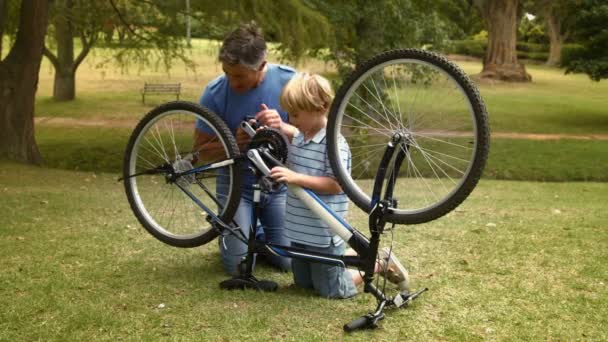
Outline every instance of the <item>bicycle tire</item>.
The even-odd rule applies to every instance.
[[[239,204],[241,193],[241,179],[238,175],[241,165],[237,158],[240,153],[234,137],[222,119],[207,109],[197,104],[183,101],[175,101],[158,106],[145,115],[135,128],[129,140],[125,153],[123,167],[123,174],[125,190],[130,206],[137,219],[148,232],[159,240],[171,246],[187,248],[200,246],[214,239],[220,233],[205,219],[210,216],[186,194],[183,188],[187,189],[201,205],[217,215],[218,219],[224,222],[230,222]],[[170,171],[186,171],[193,168],[195,160],[205,155],[206,150],[201,150],[194,159],[194,128],[199,119],[215,134],[214,140],[219,142],[213,151],[217,154],[216,160],[234,159],[236,163],[216,169],[211,174],[206,171],[171,180]]]
[[[347,195],[358,207],[367,212],[371,211],[371,182],[358,175],[368,171],[367,178],[374,176],[378,163],[370,167],[377,159],[392,134],[398,131],[408,136],[408,149],[397,182],[405,185],[395,185],[395,195],[406,196],[396,208],[391,208],[387,218],[389,222],[411,224],[427,222],[447,214],[466,199],[480,179],[489,153],[489,126],[486,108],[477,88],[470,79],[459,67],[438,54],[418,49],[391,50],[380,54],[361,64],[339,89],[330,110],[327,133],[329,159],[338,181]],[[340,158],[338,141],[342,135],[351,147],[353,176],[350,171],[350,165],[343,165]],[[438,148],[453,149],[454,155],[434,151]],[[448,96],[460,96],[462,100],[448,103]],[[354,157],[359,151],[360,147],[366,157]],[[375,108],[370,102],[380,102],[380,108]],[[369,139],[368,149],[361,141]],[[421,126],[430,122],[430,129]],[[450,127],[451,120],[457,125]],[[421,165],[419,170],[414,161]]]

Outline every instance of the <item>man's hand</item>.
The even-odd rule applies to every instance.
[[[290,184],[297,183],[300,178],[300,174],[293,171],[287,168],[283,167],[278,167],[278,166],[271,169],[270,176],[273,179],[278,182]]]
[[[240,150],[242,151],[247,147],[251,140],[251,137],[240,127],[238,127],[236,131],[235,138]]]
[[[269,109],[266,104],[261,104],[261,109],[255,116],[256,120],[262,125],[278,129],[281,129],[282,120],[278,112],[274,109]]]

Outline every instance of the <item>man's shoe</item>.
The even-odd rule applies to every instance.
[[[382,270],[382,275],[385,275],[387,280],[398,285],[400,291],[405,291],[409,292],[409,274],[406,268],[400,263],[395,254],[391,252],[390,248],[386,247],[378,251],[379,264]]]

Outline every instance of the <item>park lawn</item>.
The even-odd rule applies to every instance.
[[[52,100],[53,70],[45,59],[40,74],[40,86],[36,106],[36,116],[40,119],[70,118],[87,121],[104,121],[100,127],[82,127],[69,123],[48,125],[40,121],[36,127],[36,135],[40,150],[50,167],[94,171],[117,172],[121,169],[122,157],[131,128],[147,112],[160,103],[175,99],[170,96],[149,95],[145,104],[141,103],[140,89],[145,81],[170,82],[182,82],[184,92],[181,99],[197,101],[204,84],[220,73],[222,68],[216,62],[217,42],[195,39],[192,55],[197,64],[196,72],[187,69],[183,63],[177,61],[169,76],[162,67],[148,67],[144,70],[137,70],[135,66],[125,70],[112,65],[99,69],[96,64],[111,56],[112,49],[95,49],[79,69],[77,82],[78,96],[75,101],[61,103]],[[492,132],[543,133],[584,135],[608,133],[608,97],[602,95],[608,92],[607,82],[593,83],[585,75],[563,75],[563,71],[532,64],[528,69],[535,81],[529,84],[480,83],[482,94],[487,104]],[[581,180],[606,181],[608,176],[608,158],[605,152],[608,148],[608,140],[578,140],[568,139],[541,141],[493,138],[488,165],[484,177],[503,179],[555,181]],[[332,75],[332,67],[318,60],[308,60],[301,68]],[[479,62],[457,61],[469,74],[479,73],[481,66]],[[276,60],[280,57],[271,53],[271,58]]]
[[[0,168],[0,211],[4,214],[0,226],[0,289],[0,340],[235,340],[335,340],[340,339],[365,340],[606,340],[608,319],[608,269],[604,266],[608,256],[608,219],[605,212],[606,183],[544,183],[483,180],[466,202],[447,216],[427,224],[396,227],[394,234],[394,247],[401,260],[408,264],[415,288],[428,287],[428,291],[407,309],[389,312],[380,329],[347,335],[342,332],[342,324],[375,308],[375,302],[366,294],[349,300],[333,301],[315,297],[309,292],[293,288],[289,274],[278,274],[266,267],[258,267],[258,277],[276,280],[280,286],[278,293],[228,292],[218,290],[218,283],[224,279],[215,242],[196,249],[179,249],[168,247],[154,239],[139,225],[130,211],[117,174],[67,171],[1,163]],[[352,208],[348,221],[363,231],[367,231],[365,214]]]
[[[563,69],[558,69],[536,64],[527,65],[527,71],[531,74],[533,82],[529,83],[509,83],[499,82],[491,84],[484,80],[478,85],[488,110],[492,131],[499,132],[540,133],[558,134],[562,133],[583,135],[594,134],[608,134],[608,82],[593,82],[586,75],[578,74],[565,75]],[[458,62],[458,64],[470,75],[474,75],[480,72],[482,67],[479,62]]]
[[[125,68],[111,63],[100,69],[99,63],[111,57],[114,51],[106,48],[96,48],[77,71],[77,101],[57,104],[52,98],[54,71],[47,59],[43,59],[36,103],[36,117],[72,117],[86,119],[96,118],[113,119],[131,119],[139,117],[156,105],[176,98],[170,96],[150,95],[144,105],[141,100],[140,90],[145,82],[182,83],[183,90],[182,99],[197,102],[205,84],[223,72],[216,58],[218,45],[216,41],[196,39],[189,55],[196,65],[195,70],[188,69],[182,61],[175,61],[168,73],[163,66],[154,64],[139,68],[136,64]],[[539,65],[528,65],[527,69],[534,79],[532,83],[517,84],[480,82],[479,87],[488,109],[492,130],[497,132],[584,134],[608,134],[608,88],[608,82],[591,82],[586,75],[564,75],[563,70]],[[332,65],[315,59],[305,59],[296,68],[326,75],[336,80],[335,70]],[[481,72],[481,62],[455,61],[471,76]],[[273,51],[270,55],[270,61],[278,62],[282,57]]]
[[[537,140],[494,138],[491,143],[489,159],[484,174],[484,178],[499,179],[553,181],[608,181],[608,155],[604,152],[608,150],[608,140],[575,140],[571,139],[555,140]],[[132,128],[129,124],[119,127],[64,127],[40,123],[36,129],[37,142],[48,167],[75,170],[118,173],[122,168],[123,156]]]

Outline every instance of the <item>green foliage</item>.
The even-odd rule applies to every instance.
[[[484,58],[487,45],[487,40],[477,39],[471,40],[458,40],[450,42],[450,46],[447,51],[449,53],[465,55],[480,58]],[[549,47],[544,44],[539,44],[523,42],[517,42],[517,58],[543,61],[547,60]]]
[[[550,47],[546,44],[544,44],[532,43],[524,41],[518,41],[516,45],[517,50],[523,52],[548,52]]]
[[[1,0],[0,3],[0,61],[7,55],[14,42],[19,23],[19,17],[20,3],[17,1],[11,1]]]
[[[580,59],[585,53],[585,47],[580,44],[565,44],[562,48],[562,55],[561,64],[564,66],[570,65],[574,61]]]
[[[545,62],[547,60],[549,55],[549,46],[546,44],[532,43],[530,42],[518,41],[516,46],[518,59],[525,59]]]
[[[487,41],[488,37],[488,33],[487,30],[482,30],[472,36],[472,39],[478,41]]]
[[[431,8],[435,8],[444,22],[446,23],[446,28],[449,39],[456,40],[461,40],[483,30],[484,25],[478,11],[474,9],[470,0],[437,0],[432,3],[425,3]]]
[[[532,60],[534,61],[543,62],[547,60],[549,56],[549,52],[529,52],[517,51],[517,55],[518,59]]]
[[[417,47],[430,46],[436,50],[441,50],[444,46],[447,33],[445,22],[434,8],[433,1],[423,0],[382,0],[374,2],[373,6],[366,0],[340,0],[329,2],[318,0],[309,0],[316,10],[329,19],[334,31],[334,38],[330,43],[330,52],[327,56],[329,60],[335,63],[341,76],[345,77],[353,68],[377,53],[391,49],[402,47]]]
[[[283,1],[261,0],[248,0],[244,1],[234,0],[215,1],[205,0],[192,0],[194,25],[196,34],[209,38],[221,39],[238,25],[245,22],[256,21],[263,29],[267,40],[278,43],[278,48],[286,59],[297,61],[309,50],[327,46],[330,42],[332,29],[328,21],[323,15],[316,11],[303,0],[287,0]],[[180,24],[179,28],[186,27]]]
[[[487,40],[474,39],[476,40],[460,40],[452,41],[448,50],[448,53],[464,55],[471,56],[479,58],[483,58],[485,56],[485,52],[487,45]]]
[[[183,1],[159,1],[114,0],[105,2],[76,1],[77,6],[69,13],[61,6],[62,2],[56,2],[54,12],[55,16],[67,16],[74,23],[78,33],[85,32],[96,38],[100,38],[104,45],[115,48],[115,54],[101,63],[100,67],[111,64],[126,71],[135,66],[140,70],[161,65],[167,71],[171,69],[175,60],[179,60],[193,70],[194,64],[185,51],[186,11]],[[285,58],[297,61],[309,48],[317,48],[328,41],[331,29],[326,19],[320,14],[309,8],[300,0],[295,0],[276,2],[267,0],[227,1],[191,0],[191,13],[194,35],[218,38],[222,38],[239,24],[254,20],[261,25],[270,41],[277,41],[279,49]]]
[[[608,3],[604,0],[584,0],[575,27],[575,33],[576,41],[581,44],[584,48],[572,52],[563,63],[566,68],[566,73],[586,73],[592,80],[597,81],[608,77],[608,28],[605,23],[608,22]]]
[[[518,41],[526,42],[528,43],[543,44],[545,45],[549,43],[547,35],[545,31],[545,26],[539,18],[529,19],[528,16],[524,15],[521,20],[518,26]]]

